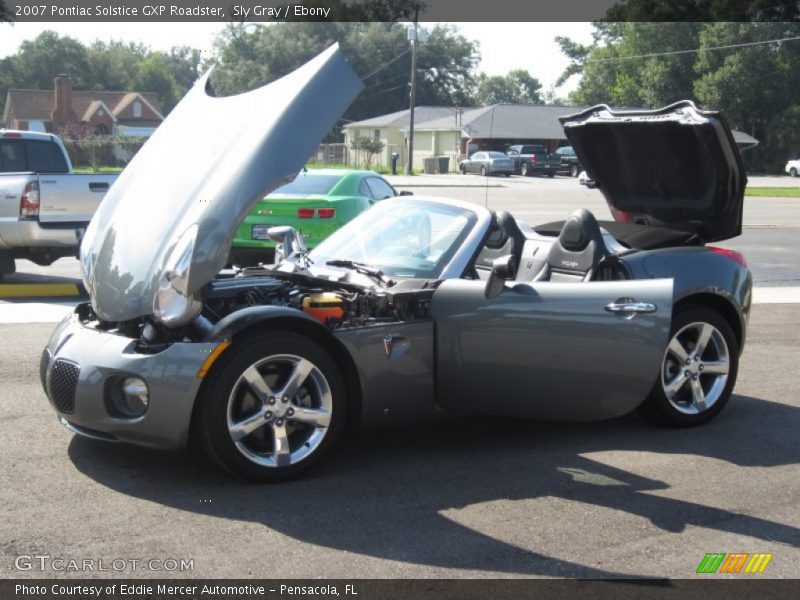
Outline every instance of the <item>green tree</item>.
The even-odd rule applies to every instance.
[[[229,25],[215,42],[217,64],[211,81],[219,94],[231,94],[265,84],[293,70],[333,43],[338,42],[355,70],[364,80],[365,90],[342,117],[354,120],[407,108],[411,55],[405,26],[395,23],[343,23],[287,22],[268,25]],[[427,42],[418,44],[417,67],[417,104],[469,105],[474,102],[469,93],[472,86],[472,72],[478,60],[477,44],[464,38],[453,27],[439,25],[430,30]]]
[[[369,137],[358,137],[351,141],[351,149],[356,153],[356,163],[359,163],[359,157],[363,157],[363,168],[368,170],[371,168],[373,157],[384,150],[385,146],[384,142],[378,139],[374,139]]]
[[[745,155],[750,168],[756,170],[779,171],[788,156],[797,151],[800,141],[800,79],[797,66],[800,60],[800,41],[789,41],[782,43],[756,43],[787,38],[800,37],[800,23],[711,23],[706,26],[701,37],[701,48],[709,48],[739,44],[754,44],[749,46],[717,51],[698,52],[695,68],[696,80],[695,89],[698,99],[704,106],[722,110],[733,127],[744,130],[760,140],[760,146]]]
[[[132,83],[132,89],[143,92],[155,92],[158,96],[164,109],[168,111],[174,107],[178,100],[180,91],[163,55],[159,53],[150,53],[140,64]]]
[[[540,104],[544,102],[541,83],[526,70],[519,69],[511,71],[506,76],[488,76],[482,73],[478,76],[477,81],[475,97],[477,104],[488,105],[499,103],[534,104]]]
[[[607,103],[618,106],[638,106],[651,107],[660,106],[684,99],[694,99],[694,80],[693,65],[696,56],[692,53],[673,53],[679,51],[698,49],[702,23],[603,23],[595,25],[594,44],[590,46],[579,45],[566,38],[557,38],[563,52],[570,58],[570,65],[561,76],[561,82],[573,74],[581,73],[582,77],[578,88],[571,96],[572,101],[579,104]]]

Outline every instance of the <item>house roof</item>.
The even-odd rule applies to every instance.
[[[14,118],[28,120],[36,119],[50,120],[55,105],[54,96],[54,90],[38,90],[12,89],[8,91],[6,113],[13,107]],[[153,92],[134,93],[130,92],[95,91],[72,91],[72,108],[77,118],[86,114],[94,102],[103,102],[106,106],[111,107],[114,114],[118,112],[118,107],[129,94],[140,95],[160,113],[163,114],[157,95]]]
[[[465,110],[462,114],[459,126],[453,116],[419,123],[414,129],[421,130],[461,130],[466,137],[475,138],[524,139],[567,139],[558,118],[565,115],[573,114],[581,110],[582,107],[509,104],[497,104],[491,106]]]
[[[410,119],[410,109],[406,109],[388,114],[346,124],[343,128],[376,127],[382,127],[391,125],[408,126]],[[419,106],[415,108],[415,123],[421,123],[443,117],[454,115],[458,109],[454,107],[442,106]]]

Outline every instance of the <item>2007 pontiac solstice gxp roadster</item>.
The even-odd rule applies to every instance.
[[[368,427],[464,414],[485,414],[544,419],[597,420],[620,416],[639,407],[662,423],[677,426],[701,424],[720,412],[733,391],[750,306],[752,278],[740,254],[704,245],[740,234],[746,174],[725,120],[685,101],[657,111],[617,113],[602,105],[563,119],[564,128],[583,165],[606,197],[616,221],[600,222],[583,209],[564,221],[531,228],[505,213],[454,200],[403,197],[379,202],[308,253],[291,227],[270,230],[286,258],[277,266],[221,273],[237,226],[258,199],[294,175],[363,86],[335,45],[290,75],[259,89],[227,98],[214,97],[206,74],[186,95],[113,185],[92,221],[80,246],[83,277],[91,299],[58,325],[41,357],[41,378],[48,397],[65,427],[84,436],[161,448],[181,448],[195,435],[216,462],[233,473],[262,482],[292,477],[328,454],[347,423]]]

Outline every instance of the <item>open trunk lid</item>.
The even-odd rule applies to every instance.
[[[744,165],[728,125],[719,113],[699,110],[691,101],[682,101],[661,109],[653,110],[615,111],[603,104],[560,119],[566,134],[583,166],[605,196],[615,219],[683,230],[695,234],[701,242],[713,242],[731,238],[741,234],[744,191],[747,183]]]

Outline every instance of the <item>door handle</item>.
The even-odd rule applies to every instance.
[[[639,313],[651,313],[656,312],[657,308],[654,303],[640,302],[634,300],[620,299],[605,306],[606,311],[614,314],[631,315]]]
[[[109,184],[105,182],[89,182],[89,188],[91,192],[104,192],[109,190]]]

